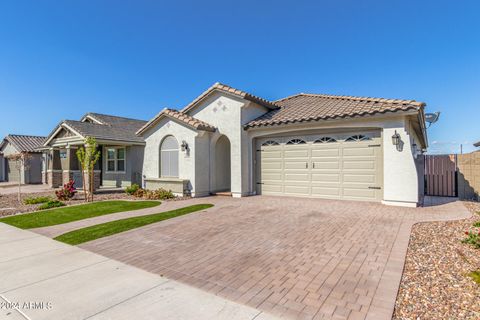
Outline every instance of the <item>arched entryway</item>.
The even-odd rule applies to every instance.
[[[217,141],[215,145],[215,182],[214,186],[215,188],[215,192],[227,191],[231,191],[231,161],[230,156],[231,152],[230,143],[229,139],[223,134]]]

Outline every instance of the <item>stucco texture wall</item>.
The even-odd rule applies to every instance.
[[[142,172],[144,157],[144,146],[126,146],[126,163],[125,172],[107,172],[107,161],[106,150],[108,146],[103,146],[102,167],[102,185],[106,187],[125,187],[129,186],[134,183],[141,185],[142,179]]]

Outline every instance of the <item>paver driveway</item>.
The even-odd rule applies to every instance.
[[[391,207],[373,203],[278,197],[257,196],[239,199],[216,197],[189,200],[182,202],[185,206],[194,203],[214,203],[215,207],[206,211],[180,217],[81,245],[86,249],[203,289],[221,296],[285,318],[326,319],[391,319],[396,295],[401,278],[411,227],[415,223],[421,221],[465,218],[471,215],[459,201],[429,208],[413,208]]]

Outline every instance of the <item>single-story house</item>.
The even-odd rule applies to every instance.
[[[204,196],[214,193],[229,192],[234,198],[258,194],[282,196],[316,197],[320,198],[376,201],[392,205],[415,206],[423,200],[423,153],[428,146],[424,111],[425,103],[409,100],[358,97],[300,93],[273,102],[220,83],[216,83],[181,110],[165,109],[140,128],[136,133],[145,140],[145,153],[143,165],[144,185],[150,189],[164,187],[177,193]]]
[[[21,184],[31,184],[42,183],[42,178],[41,174],[42,166],[42,154],[36,149],[41,146],[42,146],[45,141],[46,137],[36,136],[22,135],[8,134],[3,140],[0,145],[0,181],[17,182],[21,181]],[[21,161],[17,161],[10,156],[23,153],[28,155],[25,163]]]
[[[95,167],[95,188],[104,187],[124,187],[129,186],[133,183],[142,184],[142,168],[145,142],[143,138],[134,133],[145,125],[147,121],[94,113],[87,113],[79,121],[73,120],[65,120],[60,122],[46,139],[42,148],[44,155],[43,182],[54,188],[58,187],[72,179],[75,180],[75,184],[78,189],[83,185],[79,162],[76,153],[79,147],[84,145],[86,137],[92,137],[96,139],[101,156]]]

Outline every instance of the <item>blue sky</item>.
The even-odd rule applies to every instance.
[[[88,111],[148,119],[165,107],[181,108],[216,81],[222,82],[272,100],[299,92],[323,93],[413,99],[427,102],[427,111],[442,111],[440,121],[429,129],[431,152],[455,152],[463,142],[465,151],[473,150],[472,143],[480,140],[479,109],[480,91],[480,2],[473,1],[236,1],[44,1],[0,0],[0,135],[11,133],[45,135],[62,119],[77,119]]]

